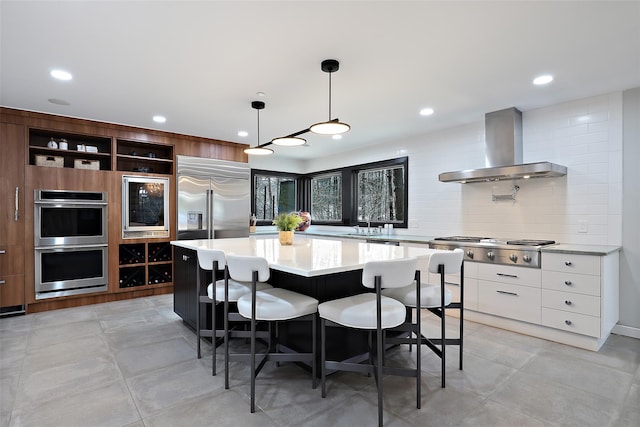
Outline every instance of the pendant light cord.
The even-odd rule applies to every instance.
[[[331,113],[332,95],[331,75],[333,73],[329,72],[328,75],[329,73],[329,115],[328,120],[331,121],[332,119]]]
[[[260,144],[260,109],[257,109],[257,143],[256,147],[258,147]]]

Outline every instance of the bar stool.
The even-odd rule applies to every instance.
[[[433,351],[441,360],[441,387],[445,389],[445,379],[446,345],[458,345],[460,350],[459,359],[459,369],[463,370],[463,320],[464,276],[463,259],[464,253],[462,249],[456,249],[452,251],[443,251],[434,253],[429,257],[428,272],[439,274],[440,284],[421,283],[419,295],[413,285],[402,288],[384,289],[383,294],[397,300],[406,306],[408,320],[396,330],[410,331],[421,337],[421,342]],[[419,334],[416,327],[420,321],[419,317],[412,323],[412,313],[414,309],[418,315],[423,307],[440,318],[441,338],[428,338]],[[458,309],[460,325],[459,338],[446,338],[445,331],[446,309]],[[445,274],[460,273],[460,301],[452,303],[452,291],[445,286]],[[407,340],[397,339],[395,343],[413,344],[413,340]]]
[[[199,360],[201,357],[201,337],[207,337],[212,339],[212,375],[216,376],[216,351],[218,344],[216,339],[225,337],[224,330],[216,327],[216,305],[224,301],[225,287],[225,279],[223,278],[216,280],[218,272],[221,270],[226,271],[226,260],[224,251],[202,248],[198,248],[197,253],[199,268],[204,271],[212,271],[212,282],[208,284],[206,294],[202,295],[201,276],[200,272],[197,273],[196,288],[197,301],[196,308],[196,321],[197,355]],[[238,298],[244,294],[251,292],[251,284],[243,283],[229,279],[229,285],[228,300],[233,303],[237,302]],[[212,308],[212,322],[211,329],[206,329],[201,326],[201,316],[200,312],[202,304],[209,304]],[[271,288],[271,285],[264,283],[258,283],[257,288],[261,290]]]
[[[281,288],[258,289],[257,283],[267,281],[270,276],[270,272],[267,260],[261,257],[253,256],[236,256],[228,255],[227,260],[227,268],[226,283],[232,279],[240,282],[251,281],[251,292],[240,296],[237,301],[238,315],[250,320],[250,354],[229,354],[228,339],[228,300],[225,298],[225,389],[229,389],[229,362],[231,358],[245,360],[249,359],[251,375],[251,383],[250,387],[251,403],[250,407],[251,413],[255,412],[255,382],[257,376],[267,361],[272,360],[279,362],[308,362],[312,368],[312,388],[316,388],[316,324],[318,300],[311,297]],[[311,320],[312,349],[310,353],[285,353],[279,352],[280,346],[273,334],[273,323],[277,329],[277,321],[308,321]],[[267,347],[266,352],[260,354],[261,359],[256,367],[256,341],[258,336],[257,321],[268,323],[268,331],[259,335],[267,340]],[[225,285],[225,296],[229,290]]]
[[[374,293],[370,292],[338,299],[321,303],[318,307],[321,323],[321,378],[322,398],[326,397],[326,374],[328,369],[375,374],[378,396],[378,423],[381,427],[383,423],[383,375],[393,375],[411,377],[416,377],[416,391],[417,409],[421,404],[421,364],[420,345],[417,345],[416,368],[389,367],[384,364],[385,332],[404,323],[406,315],[406,308],[400,301],[382,295],[382,288],[391,288],[413,286],[418,297],[420,296],[420,275],[415,258],[398,260],[368,262],[363,266],[362,283],[365,287],[374,289]],[[371,344],[372,332],[376,333],[375,359],[372,355],[373,349],[369,348],[369,359],[367,364],[326,360],[326,326],[332,326],[368,330]],[[420,335],[420,324],[418,320],[417,328],[418,338]],[[416,337],[416,345],[420,341]]]

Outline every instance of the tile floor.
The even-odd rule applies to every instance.
[[[286,365],[277,368],[269,363],[258,379],[258,412],[249,413],[247,372],[243,363],[231,366],[231,390],[224,391],[223,375],[210,376],[211,347],[205,344],[203,360],[195,357],[195,336],[172,311],[172,294],[0,319],[0,426],[83,426],[135,427],[148,426],[278,426],[351,427],[376,425],[376,399],[374,379],[355,373],[337,373],[328,378],[328,398],[320,398],[320,389],[312,390],[307,373],[296,366]],[[465,331],[464,371],[457,371],[457,347],[450,347],[446,389],[440,389],[439,359],[426,350],[423,359],[423,394],[421,411],[415,408],[414,379],[385,377],[385,426],[640,426],[640,340],[613,335],[598,354],[473,323],[467,321]],[[410,361],[411,355],[405,347],[390,352],[390,363]],[[437,322],[426,320],[425,327],[437,332]],[[457,319],[450,319],[451,330],[455,331]]]

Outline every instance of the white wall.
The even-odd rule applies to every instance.
[[[549,161],[567,166],[568,173],[566,177],[523,180],[508,182],[463,184],[438,182],[437,175],[442,172],[484,167],[484,121],[410,139],[394,141],[360,150],[303,162],[280,162],[276,169],[263,164],[264,169],[300,172],[311,172],[409,155],[409,229],[396,229],[395,233],[427,236],[470,235],[496,237],[551,239],[561,243],[623,245],[623,100],[622,91],[523,112],[523,162]],[[638,229],[639,198],[638,134],[637,119],[635,130],[629,132],[625,144],[625,242],[633,241],[628,251],[624,246],[622,258],[628,267],[621,272],[621,323],[630,327],[635,333],[640,332],[640,312],[638,308],[640,291],[639,276],[640,255]],[[514,183],[520,187],[515,201],[492,202],[492,194],[510,194]],[[587,225],[587,233],[579,232],[578,225],[585,220]]]
[[[624,113],[623,120],[623,148],[624,152],[623,169],[624,173],[623,178],[623,235],[622,240],[623,250],[620,257],[620,318],[619,325],[626,325],[615,330],[615,331],[640,338],[640,212],[640,88],[624,91],[623,96]]]
[[[484,123],[480,122],[418,137],[375,146],[371,148],[308,161],[305,165],[295,164],[295,170],[308,172],[409,155],[409,230],[395,230],[399,233],[432,236],[464,234],[497,237],[551,239],[565,243],[622,245],[622,94],[616,93],[574,101],[523,113],[523,162],[551,161],[568,167],[567,177],[524,180],[510,182],[462,184],[438,182],[437,176],[440,172],[484,167]],[[515,201],[492,202],[492,194],[511,194],[514,183],[520,187]],[[588,232],[578,232],[578,223],[586,220]]]

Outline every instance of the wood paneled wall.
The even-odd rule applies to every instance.
[[[0,122],[22,126],[23,138],[0,141],[0,148],[6,144],[24,144],[24,164],[18,168],[18,173],[24,174],[24,187],[25,203],[24,215],[25,305],[28,313],[59,308],[118,300],[156,294],[172,292],[172,285],[159,285],[120,289],[118,250],[121,243],[146,243],[147,239],[121,239],[121,177],[137,173],[116,170],[116,139],[172,145],[175,154],[243,162],[248,162],[243,145],[231,142],[133,127],[6,108],[0,107]],[[108,215],[109,251],[109,292],[100,294],[54,298],[36,301],[34,285],[34,193],[35,189],[59,189],[81,191],[107,191],[109,195]],[[48,130],[52,132],[64,132],[112,138],[111,171],[83,170],[68,168],[52,168],[29,165],[29,129]],[[170,177],[171,193],[170,199],[171,233],[169,240],[176,238],[176,182],[175,173]],[[9,196],[2,194],[2,200]]]

